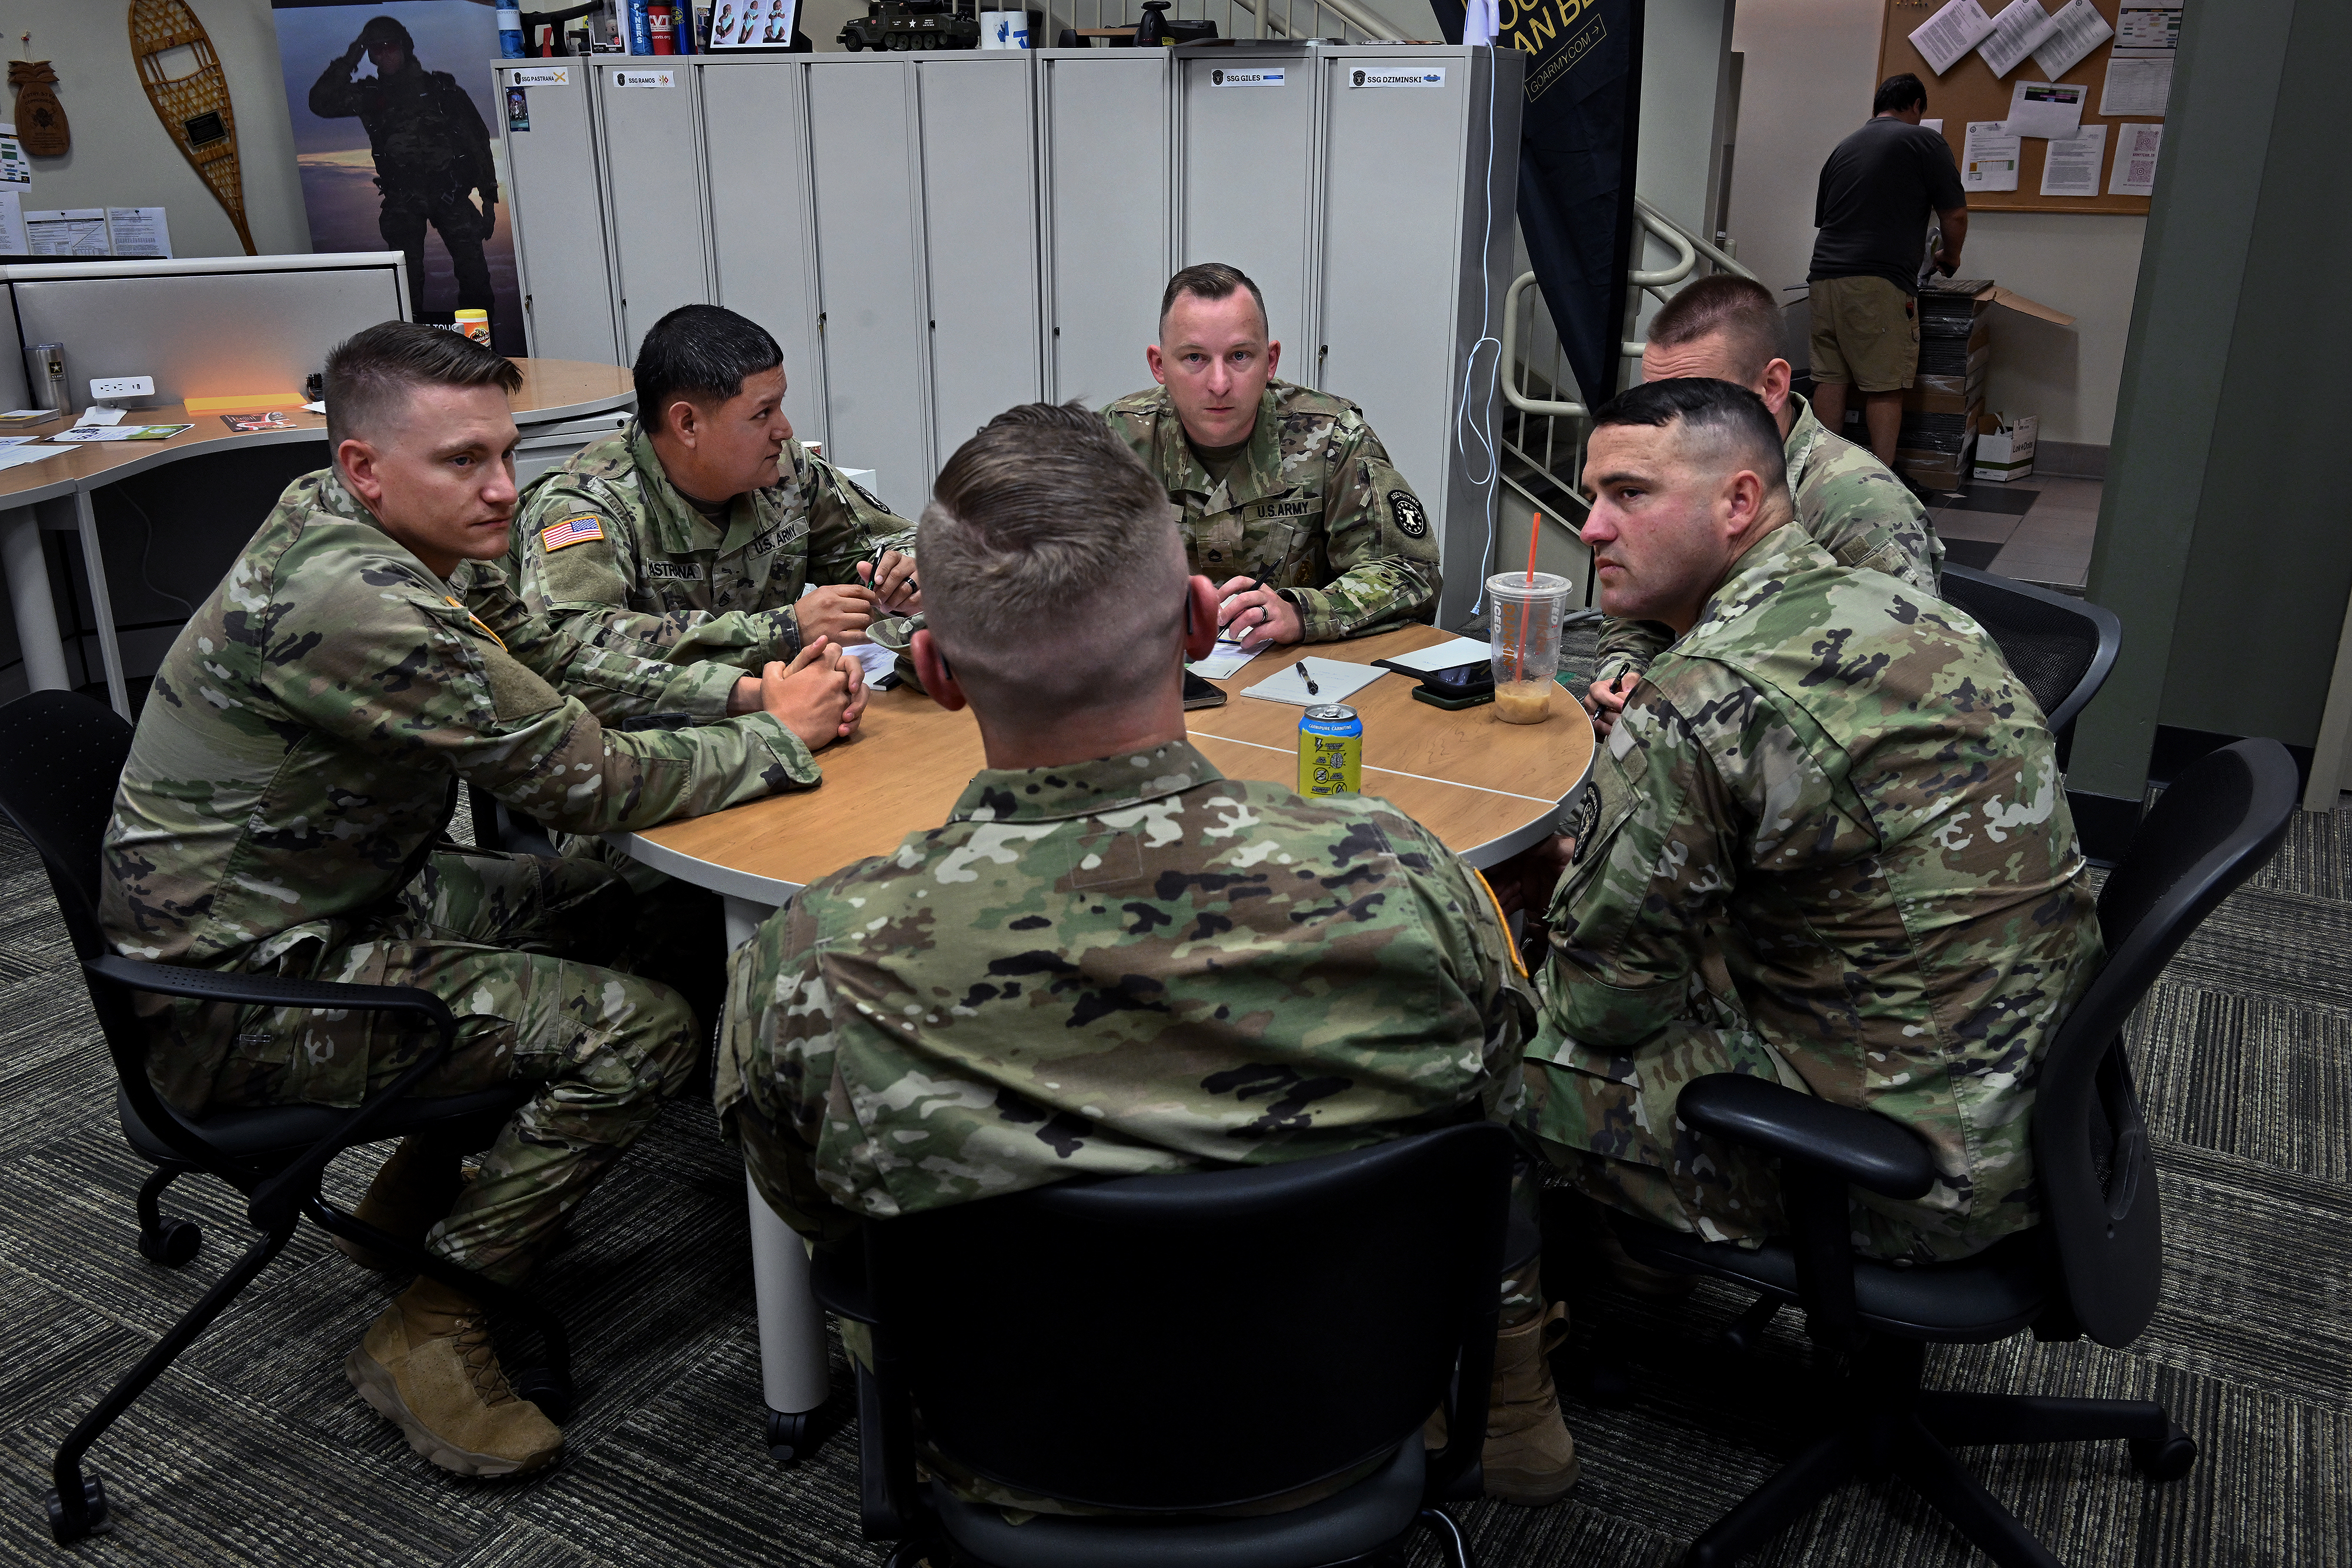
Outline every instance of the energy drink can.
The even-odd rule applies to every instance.
[[[1354,708],[1340,704],[1307,707],[1298,728],[1298,794],[1313,797],[1360,793],[1363,726]]]

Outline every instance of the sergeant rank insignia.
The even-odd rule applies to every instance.
[[[1400,489],[1389,492],[1387,498],[1398,527],[1408,537],[1418,538],[1424,537],[1427,531],[1425,514],[1416,497],[1407,491]]]

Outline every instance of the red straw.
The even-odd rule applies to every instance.
[[[1538,545],[1539,541],[1541,514],[1538,510],[1534,515],[1530,533],[1530,541],[1527,571],[1528,588],[1533,588]],[[1517,649],[1515,654],[1515,684],[1524,684],[1524,655],[1527,630],[1527,606],[1523,604],[1521,613],[1521,631]]]

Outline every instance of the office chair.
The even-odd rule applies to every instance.
[[[1848,1186],[1906,1200],[1925,1195],[1935,1176],[1928,1148],[1901,1124],[1745,1075],[1710,1074],[1683,1090],[1675,1113],[1691,1127],[1780,1159],[1784,1206],[1794,1237],[1751,1251],[1609,1214],[1626,1249],[1643,1263],[1723,1279],[1762,1292],[1733,1342],[1750,1343],[1783,1303],[1801,1305],[1827,1377],[1831,1429],[1697,1540],[1684,1561],[1696,1568],[1729,1563],[1761,1546],[1851,1477],[1898,1474],[2002,1568],[2057,1568],[2057,1561],[1951,1456],[1950,1446],[2126,1439],[2136,1468],[2157,1482],[2181,1479],[2195,1464],[2196,1444],[2157,1403],[1927,1391],[1919,1387],[1926,1344],[1997,1342],[2029,1327],[2043,1341],[2088,1337],[2111,1348],[2130,1344],[2154,1315],[2160,1286],[2161,1239],[2155,1165],[2120,1033],[2150,985],[2204,916],[2264,863],[2283,838],[2299,796],[2295,765],[2279,741],[2255,738],[2206,756],[2165,793],[2102,890],[2097,908],[2109,957],[2048,1047],[2037,1079],[2032,1136],[2043,1222],[1958,1263],[1898,1268],[1853,1256],[1848,1242]]]
[[[2069,755],[2074,718],[2098,691],[2115,663],[2120,643],[2121,622],[2112,612],[2075,597],[1949,563],[1942,571],[1942,597],[1977,621],[1994,640],[2011,668],[2040,705],[2058,745],[2058,760],[2063,768]]]
[[[289,1242],[300,1218],[440,1280],[499,1312],[532,1322],[544,1343],[547,1362],[513,1378],[517,1391],[560,1422],[571,1406],[568,1345],[560,1321],[529,1299],[359,1221],[323,1199],[320,1182],[330,1161],[351,1146],[415,1134],[467,1150],[486,1146],[536,1085],[518,1084],[457,1096],[411,1100],[407,1092],[441,1062],[455,1040],[456,1020],[437,997],[415,988],[327,983],[142,962],[109,951],[97,917],[101,842],[133,730],[106,706],[72,693],[42,690],[7,706],[0,730],[0,810],[41,855],[118,1076],[117,1114],[131,1148],[157,1167],[138,1194],[139,1249],[151,1261],[176,1270],[194,1260],[203,1239],[196,1225],[163,1216],[160,1197],[177,1176],[198,1170],[224,1179],[248,1197],[247,1218],[259,1234],[215,1284],[69,1433],[56,1458],[47,1511],[55,1541],[68,1543],[105,1526],[109,1508],[100,1476],[81,1474],[80,1457]],[[146,1072],[148,1029],[131,1001],[140,991],[227,1004],[308,1007],[401,1014],[438,1036],[435,1049],[357,1109],[307,1104],[227,1111],[191,1119],[158,1095]]]
[[[1307,1568],[1362,1561],[1423,1526],[1438,1533],[1455,1568],[1472,1568],[1466,1543],[1440,1501],[1476,1494],[1494,1353],[1512,1144],[1506,1129],[1480,1122],[1299,1163],[1179,1175],[1077,1181],[864,1225],[859,1241],[817,1253],[815,1294],[835,1314],[872,1325],[874,1366],[858,1376],[862,1512],[867,1537],[902,1541],[893,1568],[950,1542],[960,1562],[997,1568]],[[1153,1517],[1039,1516],[1017,1528],[934,1482],[921,1494],[913,1481],[915,1409],[932,1444],[977,1475],[1022,1491]],[[1205,1517],[1345,1474],[1369,1463],[1370,1473],[1322,1501],[1262,1517]],[[1448,1446],[1426,1455],[1421,1429],[1441,1404],[1448,1415]]]

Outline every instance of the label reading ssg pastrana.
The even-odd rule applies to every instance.
[[[1443,87],[1446,74],[1444,67],[1373,68],[1360,67],[1349,70],[1348,80],[1351,89],[1422,87]]]

